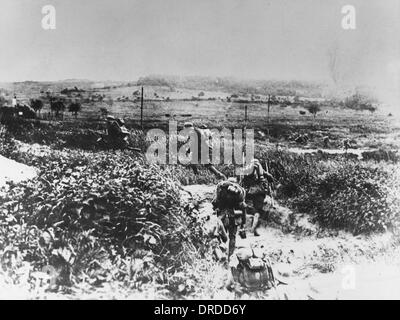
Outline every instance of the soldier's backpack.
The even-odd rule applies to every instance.
[[[232,209],[240,209],[244,206],[245,196],[245,190],[238,184],[229,180],[218,183],[215,194],[214,198],[212,202],[214,208],[225,209],[227,208]]]
[[[248,289],[253,290],[270,289],[276,287],[276,280],[272,270],[271,264],[268,258],[259,254],[255,254],[253,249],[245,248],[240,248],[235,251],[230,260],[229,266],[230,265],[233,278],[239,284]]]

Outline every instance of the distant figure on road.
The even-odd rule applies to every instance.
[[[193,171],[197,176],[198,172],[198,167],[202,165],[218,177],[218,178],[227,180],[227,178],[225,175],[215,168],[215,167],[210,161],[206,163],[202,163],[201,156],[202,152],[208,152],[209,157],[211,157],[213,148],[210,142],[210,131],[205,124],[199,127],[195,127],[191,122],[184,123],[184,128],[194,130],[197,137],[197,160],[192,153],[196,150],[188,150],[186,155],[192,154],[191,164],[189,164]],[[202,146],[206,146],[207,150],[202,150]]]
[[[350,140],[349,139],[345,139],[344,142],[344,148],[347,154],[347,150],[350,148],[351,148]]]
[[[323,139],[324,148],[326,149],[329,148],[330,140],[328,136],[325,136]]]
[[[16,107],[18,104],[17,98],[15,94],[12,100],[12,107]]]

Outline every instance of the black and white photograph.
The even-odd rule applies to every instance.
[[[0,300],[157,300],[157,304],[149,312],[154,315],[183,317],[217,315],[244,316],[251,308],[245,301],[286,300],[400,300],[400,1],[394,0],[0,0]],[[205,301],[194,309],[178,305],[182,300]]]

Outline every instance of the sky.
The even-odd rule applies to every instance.
[[[134,80],[150,74],[221,76],[232,76],[237,78],[258,79],[332,80],[329,64],[329,53],[337,52],[337,72],[341,81],[360,84],[366,83],[383,87],[398,88],[400,76],[400,1],[394,0],[169,0],[0,0],[0,81],[51,80],[71,79],[112,80]],[[341,10],[346,3],[356,7],[356,30],[343,30],[341,26],[342,15]],[[44,30],[41,25],[43,5],[52,4],[56,10],[56,30]]]

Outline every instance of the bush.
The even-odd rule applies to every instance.
[[[363,164],[351,163],[350,164],[334,168],[326,175],[319,177],[314,187],[304,200],[313,204],[310,212],[316,216],[318,221],[327,226],[348,230],[357,234],[375,231],[383,231],[397,226],[398,215],[400,207],[400,203],[392,190],[399,190],[399,182],[390,178],[394,172],[378,167]]]
[[[399,156],[397,152],[396,151],[388,150],[380,148],[379,150],[370,151],[366,151],[362,153],[362,158],[365,160],[383,161],[390,161],[395,163],[399,162]]]
[[[16,252],[21,262],[29,262],[36,271],[49,264],[57,270],[59,282],[64,285],[80,283],[85,277],[91,284],[100,284],[105,281],[114,280],[122,281],[135,279],[134,283],[139,287],[148,281],[164,285],[169,273],[173,273],[180,267],[207,252],[207,247],[201,229],[189,207],[184,207],[180,200],[179,185],[168,172],[155,165],[148,166],[125,154],[104,152],[86,153],[70,150],[66,153],[55,151],[45,156],[35,157],[13,150],[10,154],[15,160],[38,167],[41,171],[35,180],[9,185],[9,190],[0,200],[0,253]]]
[[[380,232],[388,229],[397,227],[400,209],[400,200],[395,194],[400,191],[399,169],[396,165],[382,164],[376,164],[347,159],[323,160],[315,156],[302,156],[280,151],[270,151],[259,156],[268,160],[271,172],[281,185],[278,191],[278,197],[294,209],[302,212],[311,214],[322,226],[347,230],[354,233],[366,233],[375,231]]]
[[[372,98],[358,93],[346,98],[343,104],[347,108],[351,109],[364,111],[364,110],[372,112],[375,112],[377,108],[372,104],[376,101]]]

